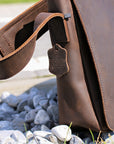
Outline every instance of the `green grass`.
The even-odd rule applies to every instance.
[[[9,3],[7,4],[12,3],[18,3],[31,2],[36,2],[40,0],[0,0],[0,4],[5,4]]]

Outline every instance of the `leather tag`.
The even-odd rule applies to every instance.
[[[49,63],[49,71],[54,74],[58,77],[60,77],[64,75],[69,72],[69,68],[67,60],[67,53],[66,49],[62,48],[59,44],[56,44],[54,48],[53,48],[48,51]]]

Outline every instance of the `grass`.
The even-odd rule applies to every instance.
[[[4,4],[17,3],[21,3],[32,2],[36,2],[40,0],[0,0],[0,4]]]

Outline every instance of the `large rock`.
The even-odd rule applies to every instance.
[[[64,142],[65,140],[68,141],[71,139],[71,135],[72,133],[70,128],[66,125],[60,125],[58,126],[57,126],[53,128],[52,129],[52,134],[56,136],[59,140]]]
[[[45,110],[40,110],[36,115],[34,122],[36,124],[46,124],[50,119],[49,115],[48,114]]]

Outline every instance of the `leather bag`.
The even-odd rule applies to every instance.
[[[99,1],[97,0],[41,0],[35,4],[24,12],[18,16],[0,30],[0,79],[6,79],[14,75],[23,69],[28,62],[32,56],[35,46],[36,40],[41,36],[48,30],[50,31],[51,39],[53,47],[48,51],[49,59],[49,71],[56,75],[57,79],[58,94],[59,106],[59,124],[68,124],[73,123],[73,128],[87,128],[85,129],[91,128],[92,130],[99,131],[99,130],[104,131],[114,130],[114,74],[114,64],[113,60],[114,48],[113,49],[114,33],[113,29],[114,21],[114,4],[113,0],[108,1],[104,0]]]

